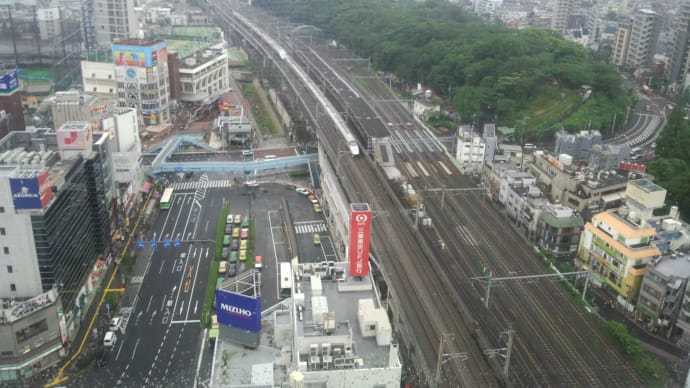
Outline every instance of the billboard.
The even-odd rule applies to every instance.
[[[86,126],[82,128],[67,129],[59,128],[56,132],[58,143],[58,147],[62,150],[82,150],[89,147],[90,139],[90,134]]]
[[[216,289],[216,300],[218,323],[258,333],[261,329],[261,298],[256,298],[220,289]]]
[[[112,44],[113,60],[115,65],[119,66],[123,66],[147,68],[157,66],[159,62],[167,62],[167,50],[166,43],[162,41],[149,46],[127,45]]]
[[[349,251],[348,255],[349,259],[349,268],[350,276],[366,276],[368,273],[368,264],[370,240],[371,220],[372,213],[368,204],[364,203],[354,203],[350,205],[351,210],[350,221],[350,236]]]
[[[42,209],[49,203],[52,198],[52,192],[48,183],[48,170],[44,170],[41,174],[29,177],[13,178],[9,178],[11,191],[14,205],[16,209]]]
[[[628,162],[623,161],[619,163],[618,167],[621,169],[634,172],[638,172],[643,173],[647,170],[645,165]]]
[[[19,85],[18,77],[16,69],[15,70],[9,71],[4,74],[0,76],[0,94],[10,93],[18,89]]]

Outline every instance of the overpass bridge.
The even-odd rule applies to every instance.
[[[247,175],[252,172],[257,172],[271,170],[286,170],[304,166],[309,168],[311,163],[318,162],[318,154],[306,154],[268,159],[257,159],[249,161],[214,160],[198,161],[171,160],[171,156],[184,145],[193,145],[207,151],[202,154],[216,153],[215,150],[195,137],[182,135],[183,136],[174,136],[146,150],[144,156],[153,159],[149,164],[144,166],[144,170],[147,175],[152,176],[163,173],[178,172],[239,172]]]

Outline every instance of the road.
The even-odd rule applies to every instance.
[[[396,194],[376,167],[366,158],[337,158],[342,164],[343,177],[350,200],[370,202],[375,210],[387,211],[390,216],[376,219],[372,230],[372,245],[383,266],[394,292],[394,297],[404,301],[400,322],[396,326],[421,354],[428,380],[441,338],[447,334],[454,334],[445,352],[465,352],[468,357],[464,363],[456,360],[447,363],[442,370],[447,384],[470,386],[493,386],[502,378],[497,370],[498,363],[483,356],[484,349],[505,347],[505,337],[500,334],[510,329],[515,330],[515,341],[507,380],[519,386],[638,386],[644,384],[600,330],[597,321],[583,310],[561,285],[551,281],[506,284],[496,289],[488,310],[481,304],[482,286],[469,279],[490,272],[498,276],[513,274],[540,274],[546,271],[529,244],[481,194],[469,193],[462,196],[446,195],[442,209],[440,196],[425,195],[427,209],[435,226],[415,233],[408,216],[404,216]],[[409,112],[398,103],[385,103],[398,98],[370,81],[366,90],[351,79],[347,84],[328,74],[339,67],[336,61],[329,62],[324,52],[315,53],[306,46],[294,57],[303,61],[304,68],[320,68],[310,73],[324,89],[332,89],[331,102],[351,107],[356,117],[379,117],[383,123],[414,123]],[[447,154],[438,152],[418,134],[424,129],[417,125],[398,126],[388,132],[404,144],[396,154],[396,165],[418,190],[429,187],[466,188],[475,187],[475,182],[461,174]],[[322,144],[330,155],[339,155],[338,134],[326,123],[319,120]],[[339,91],[355,87],[358,95],[369,103],[355,105],[350,94],[346,103],[335,98]],[[345,79],[349,75],[340,69],[341,76]]]

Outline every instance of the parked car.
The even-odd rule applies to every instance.
[[[231,224],[226,224],[225,227],[225,233],[227,234],[231,234],[233,227],[233,225]]]
[[[239,240],[240,239],[233,239],[231,245],[231,249],[232,251],[236,251],[238,250],[240,245]],[[245,240],[244,240],[242,241],[247,241]]]
[[[310,194],[309,190],[305,189],[307,188],[300,187],[296,187],[296,192],[302,195],[307,196]]]
[[[120,328],[123,318],[119,316],[118,316],[111,318],[109,325],[109,331],[111,331],[116,332],[120,330]]]
[[[316,213],[321,213],[322,211],[322,209],[320,205],[321,204],[315,203],[313,204],[313,208]]]
[[[219,268],[218,273],[221,274],[225,274],[227,270],[228,264],[228,262],[226,261],[221,261],[219,264]]]
[[[235,263],[230,263],[228,266],[226,274],[226,277],[232,277],[236,276],[237,271],[237,267]]]
[[[110,347],[114,346],[117,342],[117,335],[116,333],[112,331],[107,331],[104,337],[104,341],[103,343],[105,347]]]
[[[227,260],[230,254],[231,249],[228,247],[223,247],[222,250],[221,254],[221,258],[224,260]]]

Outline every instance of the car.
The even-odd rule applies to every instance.
[[[296,187],[295,190],[298,193],[302,195],[307,196],[310,194],[310,191],[305,188],[301,187]]]
[[[231,236],[226,234],[223,239],[222,246],[229,246],[231,241]]]
[[[236,239],[240,237],[240,233],[241,229],[238,227],[234,227],[232,230],[232,238],[235,239]]]
[[[255,256],[254,264],[254,268],[260,270],[263,268],[263,263],[262,256]]]
[[[237,226],[241,224],[241,220],[242,218],[240,214],[236,214],[234,219],[234,223],[236,227]]]
[[[231,250],[229,247],[223,247],[222,250],[221,254],[221,258],[224,260],[227,260],[230,254]]]
[[[228,214],[226,218],[226,224],[233,224],[234,219],[234,215],[232,214]]]
[[[241,231],[240,238],[243,239],[247,239],[249,236],[249,229],[247,228],[242,228]]]
[[[228,266],[226,274],[226,277],[232,277],[236,276],[237,271],[237,267],[235,263],[230,263]]]
[[[319,202],[315,195],[311,194],[308,196],[308,200],[313,204],[318,204]]]
[[[316,213],[321,213],[322,211],[322,209],[320,205],[321,204],[315,203],[313,204],[313,208]]]
[[[103,343],[105,347],[110,347],[114,346],[117,342],[117,337],[116,333],[112,331],[107,331],[104,337],[104,341]]]
[[[226,224],[225,228],[225,232],[226,234],[230,234],[232,233],[233,225],[231,224]]]
[[[247,240],[242,240],[240,241],[240,245],[239,249],[242,250],[246,250],[247,248]]]
[[[646,105],[645,107],[645,111],[649,112],[651,109],[650,105]]]
[[[228,264],[228,262],[226,261],[222,261],[219,263],[219,267],[218,272],[220,274],[225,274],[227,270]]]
[[[254,154],[253,150],[243,150],[241,153],[242,156],[253,156]]]
[[[245,185],[248,187],[258,187],[259,185],[259,183],[255,180],[249,180],[245,182]]]
[[[118,332],[120,329],[123,318],[119,316],[118,316],[111,318],[109,325],[109,331]]]
[[[239,253],[239,261],[246,261],[246,250],[240,250]]]
[[[321,243],[320,236],[318,233],[313,235],[313,241],[314,245],[320,245]]]

